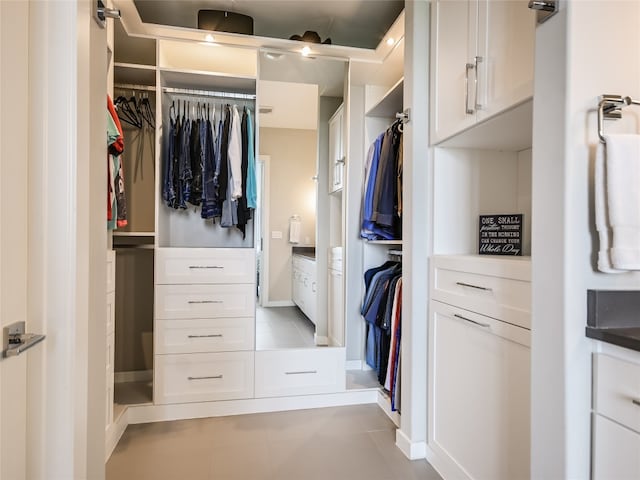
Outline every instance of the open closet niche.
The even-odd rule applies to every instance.
[[[340,258],[342,242],[342,207],[336,177],[344,174],[334,166],[344,166],[342,114],[348,63],[342,60],[310,57],[267,50],[262,50],[259,57],[260,77],[258,84],[259,170],[262,174],[259,216],[261,224],[257,255],[259,273],[258,302],[256,313],[256,350],[269,350],[291,348],[310,348],[318,346],[344,347],[343,328],[330,315],[329,310],[337,295],[342,293],[342,281],[337,285],[329,285],[329,256]]]
[[[115,272],[113,368],[113,417],[116,421],[126,405],[151,403],[152,399],[154,274],[155,215],[157,101],[156,90],[156,40],[129,37],[119,22],[113,22],[114,36],[113,99],[123,131],[124,149],[121,158],[123,165],[122,181],[126,198],[126,224],[111,223],[113,249],[115,253]]]

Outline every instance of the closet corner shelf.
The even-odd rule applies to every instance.
[[[365,116],[370,117],[382,117],[395,118],[395,114],[403,110],[403,90],[404,78],[402,78],[387,91],[379,102],[366,112]]]
[[[404,241],[400,240],[365,240],[365,243],[369,244],[386,245],[402,245]]]
[[[156,70],[155,66],[137,64],[123,63],[114,63],[114,77],[115,83],[126,84],[133,84],[140,85],[155,86],[156,82]]]
[[[114,231],[112,236],[127,237],[155,237],[155,232],[150,232],[120,231]]]

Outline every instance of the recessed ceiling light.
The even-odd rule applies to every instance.
[[[309,46],[304,46],[301,52],[301,54],[306,57],[311,53],[311,50]]]
[[[395,41],[395,39],[391,37],[387,39],[386,43],[390,46],[394,45]]]
[[[205,37],[205,41],[208,42],[213,42],[214,40],[214,39],[213,35],[209,34],[208,33]]]

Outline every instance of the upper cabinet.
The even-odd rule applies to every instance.
[[[534,55],[535,17],[527,7],[527,0],[438,0],[435,4],[435,13],[432,17],[432,52],[433,60],[432,95],[433,101],[432,142],[437,143],[482,121],[521,103],[532,96]]]
[[[332,193],[341,190],[344,184],[344,167],[346,159],[344,145],[344,110],[342,104],[329,121],[329,192]]]

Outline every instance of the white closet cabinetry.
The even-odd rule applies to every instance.
[[[248,398],[253,397],[253,355],[255,332],[255,277],[248,274],[248,265],[255,265],[254,251],[250,249],[202,249],[158,248],[156,259],[155,363],[154,400],[156,404]]]
[[[115,257],[116,255],[114,250],[107,250],[107,313],[106,336],[107,340],[106,347],[106,408],[105,429],[108,430],[113,423],[114,417],[114,373],[115,351]]]
[[[316,323],[317,297],[317,267],[315,261],[295,254],[292,258],[292,279],[293,283],[292,288],[294,302],[314,324]]]
[[[640,478],[640,363],[633,363],[605,354],[594,354],[594,376],[593,395],[594,401],[593,424],[593,480],[620,479],[633,479]]]
[[[488,258],[433,257],[430,311],[429,360],[429,447],[438,456],[433,462],[454,478],[506,480],[529,477],[530,345],[530,330],[516,325],[523,322],[521,316],[530,310],[530,297],[519,292],[518,281],[525,285],[530,281],[530,261]]]
[[[435,12],[432,18],[432,55],[433,59],[432,78],[434,106],[432,124],[432,143],[437,143],[479,122],[518,104],[531,97],[533,92],[533,80],[535,15],[528,9],[526,0],[438,0],[435,4]]]
[[[342,247],[335,247],[330,250],[328,270],[328,324],[329,346],[345,346],[344,303],[343,280]]]
[[[329,121],[329,192],[332,193],[341,190],[344,185],[344,175],[346,158],[344,144],[344,108],[342,104],[336,111]]]

